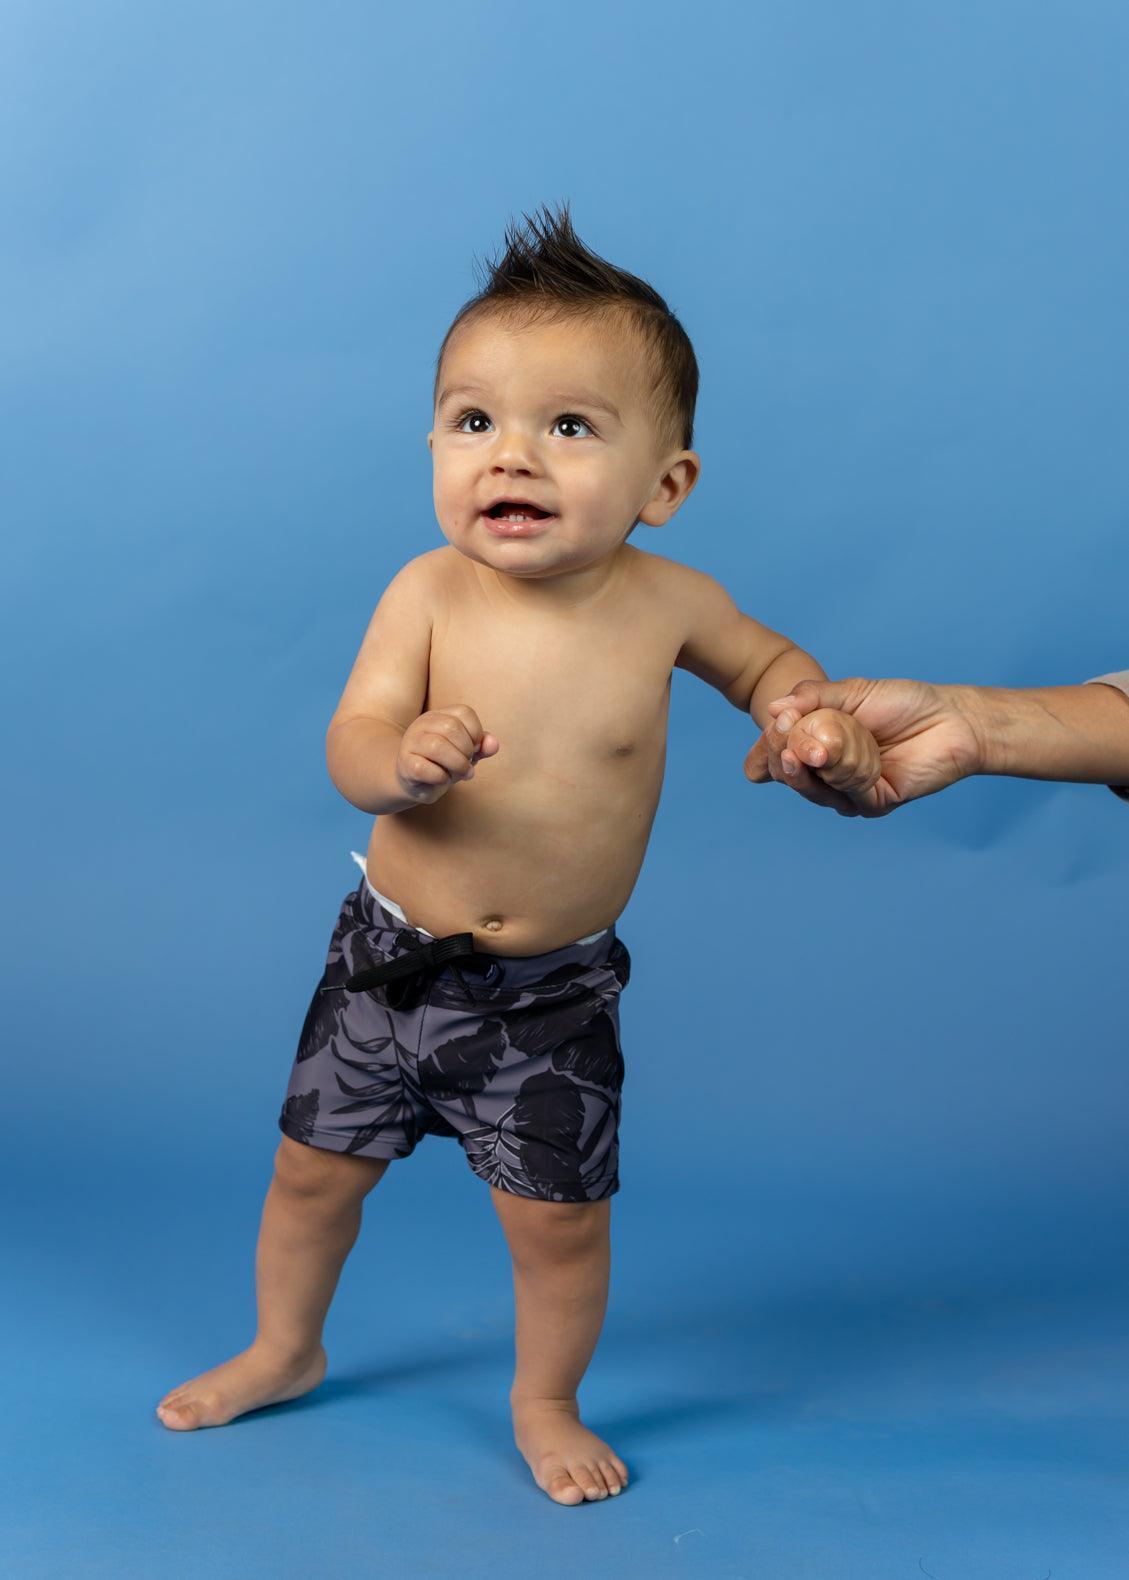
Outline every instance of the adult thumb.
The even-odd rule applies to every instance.
[[[865,682],[854,680],[835,681],[806,679],[798,682],[787,696],[770,704],[770,712],[776,717],[787,710],[803,716],[821,708],[828,708],[853,713],[864,695]]]
[[[769,781],[771,777],[769,769],[769,757],[763,733],[746,755],[744,766],[744,772],[747,779],[751,782],[756,783]]]

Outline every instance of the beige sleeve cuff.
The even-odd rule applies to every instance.
[[[1091,684],[1100,683],[1111,685],[1120,689],[1129,695],[1129,669],[1118,672],[1113,672],[1093,678],[1085,683]]]
[[[1103,683],[1120,689],[1129,697],[1129,669],[1092,678],[1087,684]],[[1117,795],[1123,799],[1129,801],[1129,787],[1110,786],[1109,788]]]

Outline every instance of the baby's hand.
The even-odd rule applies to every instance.
[[[430,710],[419,716],[405,731],[401,739],[395,763],[395,773],[405,795],[422,804],[434,803],[457,782],[472,779],[476,760],[497,753],[500,744],[497,737],[483,730],[477,714],[468,704],[454,704],[442,709]]]
[[[880,753],[875,737],[850,714],[832,708],[821,708],[801,717],[787,709],[766,727],[765,740],[770,752],[778,752],[783,773],[793,779],[809,768],[829,787],[846,795],[859,796],[872,789],[881,777]]]

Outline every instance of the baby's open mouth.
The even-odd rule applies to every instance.
[[[493,519],[517,519],[540,520],[546,519],[552,514],[526,501],[500,501],[485,513]]]

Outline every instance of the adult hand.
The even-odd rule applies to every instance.
[[[815,804],[832,807],[842,815],[883,816],[906,802],[935,792],[980,769],[983,749],[970,717],[961,704],[963,688],[943,687],[905,680],[851,678],[843,681],[802,681],[788,695],[768,705],[773,718],[745,759],[745,774],[753,783],[774,780],[787,784]],[[810,747],[797,729],[799,720],[824,708],[854,716],[874,737],[880,753],[881,777],[874,786],[861,792],[831,788],[821,777],[818,735],[812,734]]]
[[[789,785],[799,786],[808,799],[849,816],[878,816],[894,794],[883,778],[879,746],[872,733],[848,712],[828,707],[819,707],[801,718],[794,708],[782,714],[746,757],[745,770],[748,777],[755,777],[760,743],[766,742],[768,768],[774,772],[779,767]]]

